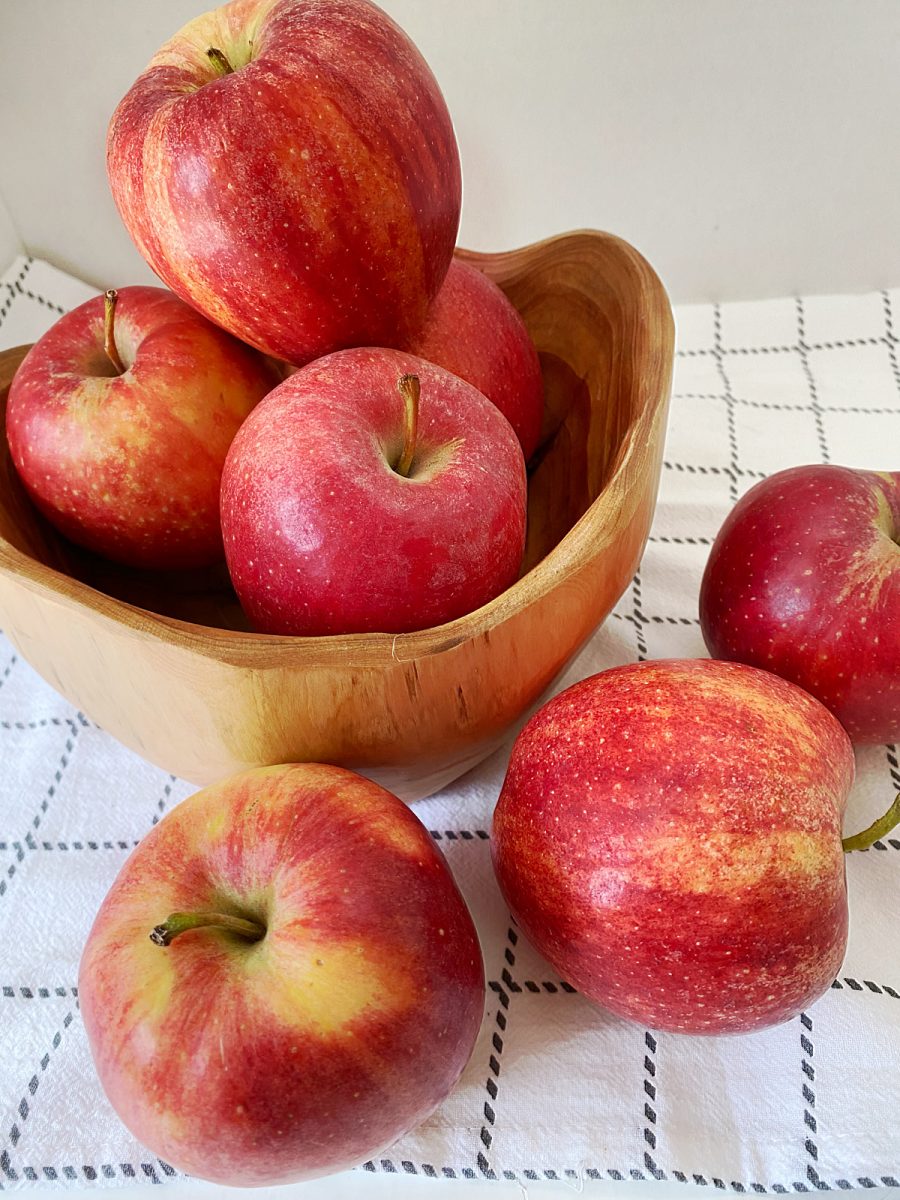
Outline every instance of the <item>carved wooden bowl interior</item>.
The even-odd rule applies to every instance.
[[[674,347],[673,323],[666,293],[652,269],[633,248],[611,235],[582,231],[502,254],[459,253],[498,283],[522,314],[541,356],[546,392],[543,438],[530,466],[527,550],[519,580],[482,609],[440,627],[402,635],[372,634],[312,638],[265,635],[251,632],[223,568],[203,572],[145,573],[109,563],[63,540],[32,506],[12,466],[5,437],[0,438],[0,622],[11,641],[44,678],[100,725],[147,759],[200,785],[254,765],[305,760],[332,762],[363,770],[408,800],[430,794],[477,763],[498,744],[511,724],[530,708],[612,608],[635,571],[650,527],[659,479]],[[0,416],[4,417],[8,384],[28,347],[0,353]]]

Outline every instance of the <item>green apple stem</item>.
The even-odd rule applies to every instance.
[[[418,429],[418,418],[420,391],[420,382],[418,376],[411,374],[404,374],[398,382],[398,388],[404,400],[405,406],[405,423],[403,448],[395,469],[398,474],[407,477],[415,454]]]
[[[104,351],[118,374],[124,374],[126,369],[120,357],[116,347],[114,326],[115,322],[115,312],[119,293],[114,289],[108,289],[104,297]]]
[[[220,75],[224,76],[231,73],[234,73],[234,69],[227,57],[222,50],[217,47],[209,47],[206,52],[210,61]]]
[[[149,935],[151,941],[163,947],[168,946],[174,938],[189,930],[205,927],[213,927],[223,929],[240,935],[252,942],[262,939],[266,932],[266,927],[259,922],[227,914],[208,911],[190,912],[177,912],[170,915],[165,922],[153,928]]]
[[[892,831],[900,822],[900,792],[887,811],[865,830],[842,840],[843,852],[848,852],[867,849],[877,841]]]

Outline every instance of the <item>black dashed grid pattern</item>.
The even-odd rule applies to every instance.
[[[879,961],[851,954],[827,997],[791,1024],[794,1050],[772,1060],[735,1057],[708,1086],[740,1090],[753,1070],[766,1071],[788,1096],[783,1134],[793,1149],[770,1172],[741,1170],[754,1131],[736,1127],[730,1133],[732,1169],[720,1162],[690,1163],[668,1127],[672,1095],[690,1058],[690,1041],[617,1024],[609,1035],[614,1050],[631,1037],[620,1090],[584,1100],[602,1133],[593,1146],[616,1145],[614,1159],[588,1146],[573,1154],[555,1137],[557,1113],[542,1111],[540,1080],[558,1069],[553,1047],[541,1058],[543,1026],[567,1013],[579,1038],[588,1036],[598,1019],[573,988],[530,950],[493,893],[489,900],[499,920],[483,934],[488,978],[486,1029],[458,1090],[460,1134],[450,1155],[425,1127],[364,1166],[364,1171],[435,1178],[557,1182],[570,1187],[582,1180],[662,1180],[739,1193],[788,1193],[898,1185],[899,1162],[876,1165],[857,1160],[841,1165],[833,1115],[845,1084],[831,1069],[825,1005],[842,1004],[846,1021],[886,1029],[900,1047],[900,977],[896,973],[900,935]],[[859,465],[893,466],[862,461],[885,428],[866,442],[867,421],[889,418],[900,433],[900,370],[894,321],[900,296],[880,293],[880,325],[870,330],[822,328],[816,301],[795,300],[795,330],[767,336],[765,305],[759,309],[760,339],[753,343],[744,311],[737,337],[733,328],[740,306],[717,305],[704,312],[708,336],[681,339],[659,509],[640,573],[563,683],[618,662],[703,652],[697,619],[688,602],[715,531],[734,499],[769,471],[753,454],[744,414],[776,432],[781,414],[808,415],[821,461],[845,461],[846,444],[835,441],[834,417],[859,417]],[[145,768],[40,683],[6,643],[0,640],[0,762],[6,762],[3,739],[17,737],[45,768],[43,785],[20,797],[15,820],[0,821],[0,935],[26,904],[40,907],[54,887],[99,880],[98,898],[140,836],[190,790],[174,777]],[[21,1027],[22,1067],[7,1068],[0,1043],[0,1190],[50,1182],[81,1187],[140,1181],[159,1186],[178,1173],[123,1135],[80,1145],[78,1153],[64,1156],[51,1144],[35,1142],[44,1104],[59,1103],[72,1083],[94,1088],[99,1124],[116,1129],[76,1047],[81,1034],[75,979],[80,942],[58,961],[21,953],[0,971],[0,1030]],[[489,893],[493,887],[487,869],[490,811],[502,778],[504,755],[500,753],[446,793],[420,806],[420,816],[462,880],[475,855],[482,854],[483,874],[474,887]],[[34,337],[73,302],[61,279],[42,263],[23,258],[0,282],[0,346]],[[834,398],[827,364],[830,352],[882,351],[893,390],[868,392],[863,372],[858,395]],[[111,779],[125,767],[144,772],[126,818],[86,802],[83,790],[98,783],[86,765],[106,758]],[[859,858],[862,887],[886,889],[900,840],[889,836]],[[889,746],[860,775],[871,792],[900,788],[897,747]],[[748,364],[781,362],[785,357],[800,365],[803,389],[782,389],[769,375],[748,387]],[[701,448],[705,431],[690,415],[699,403],[722,415],[722,438]],[[542,1119],[529,1134],[521,1063],[532,1055],[536,1115]],[[830,1102],[831,1119],[823,1125],[819,1109]],[[895,1126],[892,1112],[885,1115],[886,1137]]]
[[[805,377],[808,385],[810,398],[810,407],[814,417],[821,461],[829,464],[831,458],[827,443],[821,408],[819,401],[817,388],[809,360],[809,348],[806,343],[805,336],[805,312],[802,298],[796,297],[796,306],[798,329],[797,351],[800,357]]]

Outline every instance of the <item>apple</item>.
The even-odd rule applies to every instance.
[[[474,610],[508,587],[516,578],[525,546],[526,477],[522,450],[508,421],[481,393],[460,378],[415,356],[390,349],[365,348],[338,352],[306,366],[277,387],[245,422],[230,449],[222,477],[221,513],[227,563],[239,600],[253,623],[262,631],[285,634],[334,634],[372,631],[399,632],[439,625]]]
[[[426,1117],[450,1093],[471,1053],[483,1014],[484,980],[479,943],[468,911],[443,857],[418,819],[396,796],[348,771],[316,764],[258,768],[206,789],[179,804],[148,834],[125,863],[97,914],[84,951],[79,972],[79,1003],[99,1078],[119,1118],[152,1152],[192,1175],[227,1185],[264,1185],[312,1178],[364,1162]]]
[[[150,266],[175,292],[225,329],[273,356],[300,364],[339,348],[362,345],[400,345],[421,325],[451,261],[461,206],[461,169],[451,121],[435,79],[409,38],[379,8],[365,0],[235,0],[192,21],[160,49],[115,110],[107,137],[107,166],[113,195],[127,230]]]
[[[842,847],[841,821],[854,774],[853,748],[838,721],[815,699],[778,676],[736,663],[673,660],[625,665],[585,679],[553,698],[529,720],[516,741],[493,821],[492,850],[497,879],[513,915],[539,952],[586,997],[624,1017],[659,1030],[699,1034],[746,1032],[786,1021],[829,988],[844,956],[849,921],[842,849],[864,848],[900,818],[900,803],[880,822]]]
[[[488,397],[510,421],[520,441],[527,462],[539,442],[543,415],[544,393],[539,357],[521,316],[497,285],[468,263],[455,259],[432,306],[424,330],[408,344],[411,352],[460,376]]]
[[[134,286],[93,298],[62,317],[28,352],[9,389],[6,428],[12,460],[32,500],[53,525],[73,541],[111,559],[137,567],[180,568],[208,566],[224,557],[217,501],[221,471],[232,438],[247,415],[277,381],[270,365],[163,288]]]
[[[711,655],[763,667],[798,684],[832,710],[855,742],[891,743],[900,740],[900,472],[879,473],[828,465],[808,465],[779,472],[751,488],[729,514],[712,548],[702,583],[700,613],[703,634]]]

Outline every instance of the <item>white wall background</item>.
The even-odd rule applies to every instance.
[[[461,242],[478,249],[504,249],[571,227],[592,226],[616,231],[638,246],[658,268],[676,302],[874,288],[900,283],[900,137],[900,3],[896,0],[678,0],[381,0],[417,42],[440,80],[457,127],[466,181]],[[0,38],[0,191],[28,249],[105,287],[149,277],[117,219],[105,182],[103,146],[108,115],[157,46],[205,5],[202,0],[4,0]],[[0,253],[9,246],[0,215]]]
[[[0,198],[0,270],[12,260],[23,248],[21,244],[14,224],[1,195]]]

